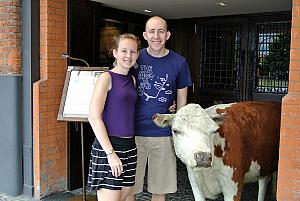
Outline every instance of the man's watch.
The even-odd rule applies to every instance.
[[[106,156],[108,156],[112,154],[113,154],[114,150],[115,149],[113,149],[109,150],[107,153],[106,151]]]

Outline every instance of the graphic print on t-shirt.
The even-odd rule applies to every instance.
[[[169,90],[170,85],[168,82],[168,74],[165,74],[165,77],[155,77],[154,72],[153,74],[152,66],[148,65],[140,65],[141,70],[139,71],[138,76],[138,77],[140,84],[138,87],[138,95],[141,96],[145,95],[145,100],[149,102],[149,99],[156,99],[161,102],[167,102],[167,95],[171,95],[173,91]]]

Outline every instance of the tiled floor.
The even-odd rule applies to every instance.
[[[192,192],[187,176],[187,174],[185,166],[180,162],[178,162],[178,189],[177,193],[171,194],[167,196],[167,200],[170,201],[194,201],[194,200]],[[74,201],[82,201],[82,189],[77,189],[79,190],[71,191],[73,192],[64,193],[60,195],[45,199],[43,200],[46,201],[61,201],[65,200]],[[151,199],[151,194],[145,191],[145,192],[141,193],[137,195],[137,201],[150,201]],[[89,201],[96,201],[96,196],[91,192],[87,192],[87,195],[86,200]]]
[[[194,201],[194,199],[191,188],[189,183],[187,174],[185,166],[178,160],[178,191],[173,194],[169,194],[167,197],[167,201]],[[82,189],[78,189],[74,191],[68,192],[53,196],[43,199],[43,201],[83,201],[82,194]],[[253,183],[255,184],[250,184],[246,185],[243,191],[242,197],[242,201],[253,201],[257,200],[257,189],[258,191],[257,183]],[[0,201],[27,201],[34,200],[21,196],[16,197],[12,198],[0,194]],[[145,192],[137,195],[137,201],[150,201],[151,197],[149,193]],[[96,201],[96,197],[94,193],[90,192],[87,192],[86,201]],[[270,193],[268,191],[265,201],[275,201],[271,197]],[[221,197],[215,201],[223,201],[223,197]]]

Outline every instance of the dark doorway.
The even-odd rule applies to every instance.
[[[193,86],[189,91],[189,102],[199,103],[204,107],[219,103],[248,100],[280,100],[287,92],[290,31],[291,13],[272,13],[265,14],[203,18],[168,20],[172,35],[167,44],[169,48],[174,50],[187,58],[193,78]],[[140,15],[102,6],[102,4],[90,1],[72,0],[69,4],[69,55],[84,59],[92,66],[111,66],[113,59],[108,53],[108,46],[110,38],[115,34],[128,32],[138,35],[145,46],[142,34],[148,16]],[[81,169],[80,129],[78,123],[69,123],[69,189],[73,190],[82,187]],[[88,171],[90,148],[95,137],[88,123],[84,125],[85,148],[85,164],[86,176]],[[82,63],[69,62],[69,65],[82,65]]]
[[[144,25],[148,17],[116,9],[105,7],[100,3],[89,1],[77,0],[73,0],[69,2],[68,46],[69,55],[86,60],[90,66],[107,67],[111,67],[114,59],[109,53],[109,44],[113,37],[113,36],[127,32],[132,33],[138,36],[142,39],[142,33],[144,29]],[[69,150],[69,169],[68,167],[69,173],[68,189],[71,190],[77,189],[82,187],[81,146],[80,123],[68,123],[69,142],[68,146]],[[84,123],[84,140],[85,172],[85,178],[87,178],[89,163],[91,146],[95,138],[95,136],[89,123]],[[76,65],[82,66],[83,62],[73,61],[69,61],[69,65],[78,66]]]
[[[288,79],[289,57],[291,18],[290,13],[274,13],[267,14],[227,17],[219,17],[203,19],[191,19],[181,20],[178,27],[172,27],[173,36],[171,43],[171,47],[176,50],[187,58],[189,63],[193,79],[193,87],[190,91],[189,102],[193,102],[198,103],[205,107],[220,103],[249,100],[268,100],[281,101],[281,98],[287,93]]]

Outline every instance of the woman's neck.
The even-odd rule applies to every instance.
[[[110,71],[117,73],[117,74],[128,75],[129,69],[124,69],[120,67],[116,66]]]

